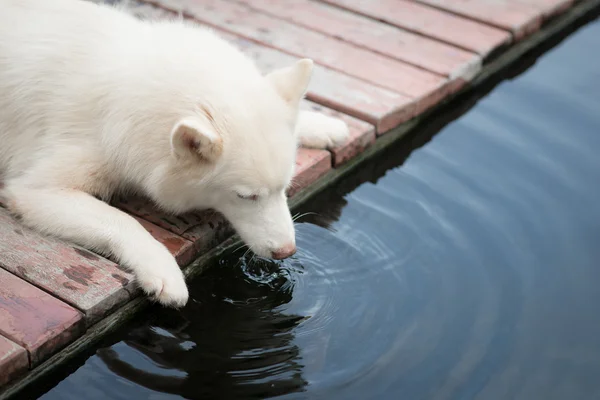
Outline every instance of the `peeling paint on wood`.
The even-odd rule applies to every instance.
[[[5,270],[0,269],[0,334],[23,347],[29,352],[31,366],[34,366],[53,353],[83,333],[85,329],[83,315],[72,307]]]
[[[180,265],[186,265],[194,258],[218,244],[233,234],[233,230],[222,215],[212,210],[203,210],[175,216],[167,214],[157,209],[150,200],[140,197],[121,199],[115,204],[120,208],[144,220],[149,221],[161,228],[183,238],[186,242],[182,243],[172,237],[168,239],[173,250],[181,245],[178,255]],[[159,235],[164,238],[170,237],[164,231]],[[159,229],[153,228],[154,233],[158,235]],[[150,231],[148,223],[143,224]],[[189,258],[192,253],[193,257]]]
[[[180,266],[184,266],[190,263],[196,255],[196,252],[193,246],[192,242],[176,234],[151,223],[139,217],[134,217],[157,241],[163,244],[176,259]]]
[[[528,35],[540,29],[542,19],[542,13],[535,7],[530,4],[522,3],[509,0],[417,0],[418,2],[493,26],[510,31],[515,39],[519,40]]]
[[[381,0],[374,2],[367,0],[323,0],[323,1],[393,25],[467,50],[473,51],[484,57],[499,47],[509,44],[511,40],[511,36],[509,32],[462,17],[451,14],[416,2],[400,0]]]
[[[25,227],[11,217],[5,209],[0,210],[0,267],[41,288],[84,312],[87,323],[91,324],[101,318],[113,307],[131,298],[131,293],[134,289],[133,283],[123,286],[123,281],[133,282],[133,276],[119,268],[116,264],[89,251],[48,236],[44,236]]]
[[[331,154],[327,151],[323,150],[300,148],[298,152],[298,156],[296,162],[296,174],[288,191],[288,195],[291,197],[313,183],[326,173],[332,168]]]

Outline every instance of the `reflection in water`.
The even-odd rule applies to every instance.
[[[113,373],[128,380],[153,391],[178,394],[188,398],[196,398],[216,393],[223,398],[261,397],[302,390],[306,383],[300,375],[301,367],[298,347],[294,345],[292,330],[302,321],[303,317],[278,312],[277,308],[289,302],[292,296],[290,283],[279,273],[277,265],[260,263],[255,263],[252,268],[213,268],[190,288],[195,294],[192,304],[180,312],[160,310],[160,318],[130,330],[122,343],[146,358],[154,366],[148,371],[139,361],[132,363],[122,359],[118,349],[106,348],[98,350],[97,355]],[[231,258],[222,262],[230,265],[235,261]]]
[[[600,71],[592,60],[600,57],[589,50],[600,48],[600,22],[588,25],[515,80],[503,83],[475,107],[433,137],[434,126],[394,148],[303,208],[319,215],[307,215],[298,227],[298,254],[293,259],[276,263],[242,257],[243,249],[230,255],[192,284],[190,304],[181,312],[153,308],[150,320],[139,319],[111,339],[43,397],[50,399],[145,399],[149,398],[242,399],[271,397],[342,399],[600,399],[600,287],[600,246],[600,135]]]

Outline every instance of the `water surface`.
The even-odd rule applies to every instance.
[[[246,399],[276,397],[297,399],[600,399],[600,52],[600,23],[592,22],[542,57],[537,64],[515,79],[503,82],[466,114],[452,122],[400,164],[408,152],[406,143],[393,149],[305,207],[319,214],[306,216],[298,227],[298,256],[280,263],[240,258],[244,250],[229,255],[191,285],[191,303],[181,312],[153,308],[113,337],[42,397],[46,399]]]

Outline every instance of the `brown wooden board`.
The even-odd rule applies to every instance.
[[[416,0],[421,3],[493,26],[510,31],[517,41],[528,35],[540,29],[542,19],[542,11],[530,4],[508,0]]]
[[[101,318],[113,307],[130,299],[133,288],[133,276],[112,262],[91,252],[49,236],[45,236],[24,227],[3,209],[0,210],[0,267],[65,301],[85,313],[86,324],[90,324]]]
[[[83,315],[72,307],[5,270],[0,269],[0,334],[23,347],[29,352],[31,366],[34,366],[82,334],[85,329]]]
[[[468,50],[473,51],[484,57],[499,47],[509,44],[511,40],[511,34],[507,31],[459,16],[412,1],[396,0],[321,0],[324,2],[335,5],[349,10],[434,39]]]

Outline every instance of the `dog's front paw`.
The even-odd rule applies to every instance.
[[[302,127],[302,131],[299,133],[301,146],[309,148],[324,149],[337,147],[343,144],[348,140],[349,134],[349,129],[346,123],[340,119],[331,117],[321,114],[313,114],[311,118],[310,123]]]
[[[137,279],[139,284],[143,291],[163,305],[174,307],[182,307],[187,303],[189,295],[187,287],[182,272],[176,264],[170,268],[156,268],[146,272]]]

